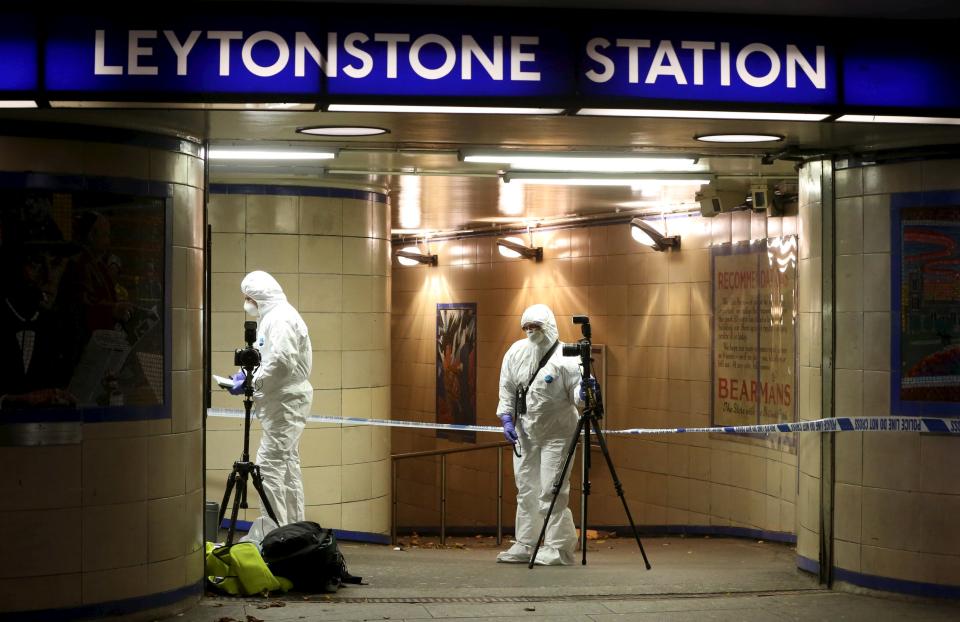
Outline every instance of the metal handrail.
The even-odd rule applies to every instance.
[[[464,448],[457,448],[422,451],[391,455],[392,501],[391,542],[395,546],[397,541],[398,503],[397,487],[398,475],[397,462],[401,460],[440,455],[441,474],[440,493],[441,510],[440,533],[440,544],[445,546],[446,534],[446,456],[450,454],[476,451],[497,448],[497,545],[502,543],[502,508],[503,486],[503,448],[513,446],[508,442],[502,441],[497,443],[487,443]]]

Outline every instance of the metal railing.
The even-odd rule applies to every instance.
[[[513,446],[508,442],[503,441],[496,443],[479,444],[464,448],[433,450],[391,455],[392,502],[391,543],[397,545],[398,499],[398,462],[402,460],[434,456],[440,456],[440,544],[445,546],[446,532],[446,458],[449,454],[469,452],[490,449],[497,449],[497,527],[496,536],[498,546],[502,541],[502,512],[503,490],[503,448]]]

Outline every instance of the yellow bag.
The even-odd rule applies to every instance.
[[[266,595],[270,592],[286,592],[292,588],[292,583],[287,579],[275,577],[263,560],[256,543],[250,542],[243,542],[228,546],[217,547],[214,543],[206,542],[206,573],[208,582],[213,586],[232,595]]]

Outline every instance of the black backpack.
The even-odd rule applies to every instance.
[[[302,521],[282,526],[268,533],[262,541],[262,556],[273,574],[290,580],[296,590],[307,592],[336,592],[342,583],[350,583],[359,584],[363,578],[350,575],[347,570],[344,558],[339,550],[333,530],[323,528],[313,521]]]

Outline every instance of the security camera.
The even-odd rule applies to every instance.
[[[756,212],[770,210],[773,206],[773,191],[771,187],[765,184],[755,184],[750,186],[751,207]]]
[[[701,216],[712,217],[720,213],[734,211],[745,204],[746,192],[741,188],[730,186],[721,186],[713,182],[701,186],[695,197],[700,205]]]

